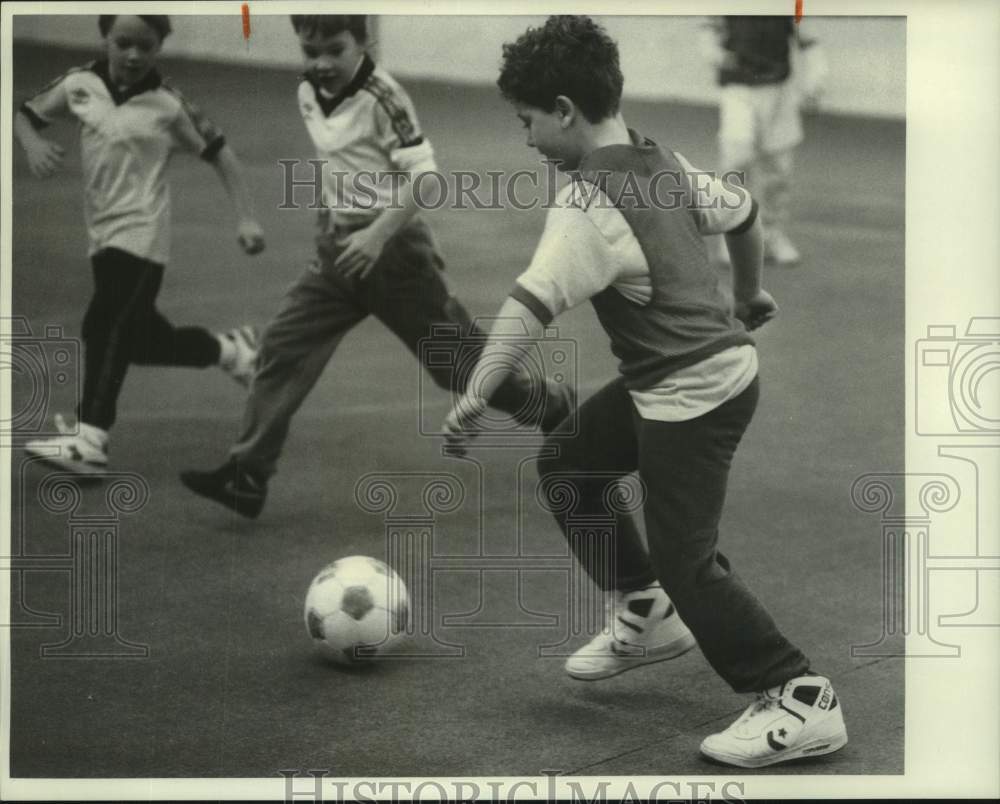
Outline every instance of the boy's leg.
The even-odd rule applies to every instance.
[[[370,278],[367,288],[370,309],[422,362],[436,384],[443,389],[462,392],[469,375],[459,369],[474,366],[484,340],[483,333],[476,331],[465,307],[450,294],[440,273],[443,266],[428,226],[416,219],[390,240]],[[521,424],[540,426],[547,433],[571,413],[575,401],[569,393],[545,382],[545,378],[518,374],[507,379],[494,394],[489,403],[498,409],[515,416]],[[426,348],[434,334],[436,325],[454,325],[458,338],[450,331],[442,335],[435,350]],[[430,353],[439,354],[444,348],[452,351],[452,359],[442,362],[427,360]]]
[[[568,420],[548,437],[538,463],[541,499],[555,517],[578,561],[602,592],[607,614],[592,639],[569,656],[564,668],[571,677],[594,682],[649,663],[675,658],[693,648],[696,642],[657,580],[630,510],[639,505],[628,505],[614,485],[638,466],[637,442],[632,413],[635,408],[622,379],[605,386],[579,408],[576,418],[578,429],[571,435]],[[578,607],[583,601],[572,601],[571,606]]]
[[[762,154],[758,162],[758,177],[761,217],[765,233],[765,258],[780,264],[794,264],[802,258],[787,234],[790,213],[791,181],[794,152],[792,148],[784,150]]]
[[[757,131],[757,116],[756,109],[759,99],[755,88],[739,85],[728,85],[720,89],[718,145],[718,168],[722,176],[736,172],[743,174],[743,180],[735,182],[746,187],[749,183],[749,171],[755,159]],[[729,264],[729,256],[724,236],[718,235],[710,238],[709,252],[713,259],[724,264]]]
[[[775,88],[761,128],[761,151],[758,162],[757,188],[760,202],[761,219],[765,230],[765,258],[781,264],[790,264],[799,261],[800,255],[788,235],[787,229],[790,211],[791,181],[794,151],[803,139],[799,94],[791,80]]]
[[[367,315],[351,284],[335,273],[332,267],[317,260],[311,263],[286,293],[275,316],[266,327],[261,339],[258,367],[245,405],[240,437],[230,451],[230,457],[246,470],[263,480],[274,474],[277,461],[287,436],[291,419],[315,384],[344,335]]]
[[[737,575],[716,548],[731,459],[756,407],[758,388],[757,379],[743,393],[704,416],[685,422],[662,422],[639,419],[639,472],[649,488],[644,512],[650,553],[658,577],[713,668],[738,692],[760,691],[806,673],[810,664],[804,655],[781,634],[770,615]]]
[[[132,355],[137,336],[147,325],[154,313],[154,302],[162,280],[163,266],[140,258],[118,249],[110,248],[97,253],[92,258],[95,292],[84,319],[82,334],[85,346],[85,372],[83,394],[78,410],[78,420],[106,431],[113,425],[116,417],[116,404]]]
[[[608,384],[579,406],[576,417],[576,434],[566,435],[571,423],[567,420],[547,438],[538,460],[538,472],[543,496],[582,567],[600,589],[627,592],[643,588],[655,582],[656,577],[634,520],[630,514],[608,510],[608,485],[635,470],[638,465],[638,449],[632,414],[634,406],[623,381],[619,379]],[[603,554],[574,532],[573,523],[606,522],[613,514],[615,531],[612,567],[604,565]]]
[[[221,349],[218,338],[205,328],[197,326],[174,327],[155,307],[134,341],[131,361],[138,365],[153,365],[204,368],[218,363]]]

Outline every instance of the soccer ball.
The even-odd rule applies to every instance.
[[[308,590],[304,606],[305,625],[313,643],[324,657],[341,664],[352,664],[384,653],[402,639],[407,624],[409,599],[405,584],[393,570],[383,562],[367,556],[353,556],[340,559],[326,566],[313,580]]]

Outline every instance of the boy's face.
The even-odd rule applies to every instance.
[[[572,123],[558,107],[549,113],[538,107],[515,103],[515,109],[517,116],[527,131],[527,145],[537,150],[547,159],[553,162],[559,170],[568,171],[576,169],[583,155],[574,137]]]
[[[340,92],[349,84],[364,54],[364,46],[356,40],[351,32],[345,30],[332,35],[325,35],[318,31],[307,34],[301,30],[298,35],[305,63],[305,69],[327,93],[336,94]]]
[[[109,71],[113,81],[121,88],[126,88],[135,84],[147,75],[154,65],[162,44],[158,33],[139,17],[118,15],[106,37]]]

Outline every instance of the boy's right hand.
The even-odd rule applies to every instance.
[[[29,167],[33,175],[38,178],[46,178],[50,176],[62,165],[64,150],[59,144],[39,136],[37,139],[24,143],[24,148],[27,158]]]
[[[243,251],[248,255],[255,255],[263,251],[265,247],[264,233],[258,222],[255,219],[247,218],[240,221],[238,225],[238,242]]]
[[[752,299],[742,300],[737,300],[735,304],[734,315],[745,324],[748,330],[755,330],[774,318],[778,312],[778,306],[773,297],[766,291],[762,289]]]

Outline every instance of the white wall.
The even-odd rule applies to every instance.
[[[518,36],[527,26],[539,24],[545,18],[524,16],[387,16],[377,18],[375,33],[380,61],[399,77],[426,77],[465,83],[492,83],[495,79],[501,44]],[[831,111],[887,117],[903,117],[905,106],[905,17],[809,17],[802,23],[823,42],[831,67],[824,107]],[[619,42],[627,97],[712,103],[715,90],[711,73],[699,56],[694,37],[700,17],[618,17],[603,17],[602,22]],[[172,16],[175,32],[167,41],[164,54],[288,66],[299,64],[297,45],[286,15],[253,15],[250,43],[244,42],[240,16]],[[95,16],[15,16],[13,37],[78,46],[100,45]]]

